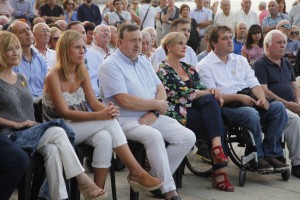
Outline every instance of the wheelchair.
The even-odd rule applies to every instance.
[[[266,174],[281,173],[282,178],[284,181],[288,181],[290,177],[290,169],[279,171],[258,171],[258,161],[255,143],[254,138],[251,131],[239,126],[231,126],[225,125],[225,144],[228,150],[228,154],[232,162],[240,169],[239,174],[239,186],[243,187],[245,185],[246,177],[246,171],[256,172],[260,174]],[[198,176],[205,177],[209,177],[213,171],[211,159],[208,159],[207,156],[203,156],[203,154],[210,155],[208,148],[207,148],[205,153],[203,146],[205,146],[204,138],[197,140],[194,146],[190,152],[186,157],[186,165],[189,170],[193,173]],[[281,158],[277,158],[282,162],[286,163],[286,156],[284,136],[281,139],[281,146],[283,149],[283,155]]]

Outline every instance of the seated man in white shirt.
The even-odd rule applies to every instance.
[[[214,24],[219,25],[224,25],[230,27],[233,32],[235,28],[234,25],[233,20],[234,22],[234,14],[231,10],[231,5],[230,0],[221,0],[220,3],[220,7],[222,11],[217,14],[216,15],[214,18]]]
[[[280,139],[287,124],[287,114],[284,105],[280,102],[276,101],[268,102],[265,97],[264,92],[247,61],[244,57],[232,53],[233,51],[233,45],[231,29],[225,26],[217,26],[212,29],[209,39],[213,51],[199,62],[197,66],[200,76],[208,88],[217,88],[223,93],[224,105],[222,112],[230,125],[237,125],[248,129],[253,134],[256,146],[258,161],[258,171],[280,171],[289,169],[288,165],[281,162],[276,157],[283,157],[283,151],[280,143]],[[260,122],[267,122],[266,129],[264,133],[264,138],[262,141],[262,132]],[[247,90],[249,95],[238,93]]]
[[[109,55],[111,51],[109,47],[110,42],[111,38],[111,34],[110,27],[106,25],[102,24],[95,27],[93,35],[94,37],[95,45],[89,49],[97,52],[101,54],[103,58],[105,58]]]
[[[56,51],[53,50],[48,48],[47,46],[49,42],[50,38],[50,29],[48,25],[45,23],[41,22],[33,26],[33,33],[35,40],[35,44],[32,46],[33,50],[44,58],[47,64],[47,68],[50,69],[54,67],[55,63],[56,55]]]
[[[179,19],[174,20],[171,25],[171,32],[180,32],[182,33],[186,36],[187,42],[190,36],[190,22],[182,18],[177,18]],[[154,53],[152,57],[152,64],[155,69],[158,65],[160,63],[165,60],[166,56],[166,54],[164,50],[161,45],[154,51]],[[197,59],[196,53],[194,51],[191,47],[187,46],[186,53],[186,55],[181,61],[191,65],[194,66],[196,66],[198,62]]]

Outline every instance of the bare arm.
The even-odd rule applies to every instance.
[[[132,20],[138,25],[141,25],[141,18],[132,11],[130,12]]]
[[[203,29],[212,24],[212,21],[210,20],[207,20],[203,21],[197,24],[197,28],[198,27],[201,29]]]
[[[112,118],[110,114],[104,109],[100,110],[102,111],[90,112],[78,111],[74,110],[70,110],[63,96],[61,89],[61,85],[62,83],[60,82],[59,75],[57,71],[52,71],[50,72],[49,72],[45,80],[45,90],[50,96],[53,102],[56,112],[64,118],[67,119],[74,121],[80,121],[101,120],[110,119]],[[96,104],[93,99],[92,101],[90,95],[88,92],[88,98],[90,102],[92,107],[96,109],[100,109],[102,107],[99,105],[94,105]],[[88,87],[85,85],[83,85],[85,91]],[[79,83],[78,88],[79,87],[81,83]]]
[[[24,128],[28,128],[33,126],[36,125],[36,122],[29,120],[27,120],[23,122],[17,122],[5,119],[0,117],[0,127],[5,128],[9,128],[18,130],[19,129]]]
[[[300,104],[300,90],[297,82],[296,81],[292,81],[294,82],[291,82],[291,85],[293,89],[295,97],[295,102],[298,104]]]

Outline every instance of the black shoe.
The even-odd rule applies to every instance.
[[[295,165],[297,166],[292,166],[292,172],[291,172],[293,176],[298,177],[296,178],[300,178],[300,165]]]
[[[198,150],[197,153],[201,158],[202,160],[207,162],[211,162],[211,159],[209,150],[207,144],[203,143],[201,143],[198,147],[197,145]]]
[[[164,199],[164,196],[161,190],[162,189],[155,189],[157,190],[150,191],[154,196],[155,198]]]
[[[92,158],[88,157],[86,159],[85,157],[84,164],[84,165],[86,169],[89,173],[92,173],[94,169],[92,165]]]
[[[269,157],[267,158],[266,159],[266,160],[269,164],[273,166],[275,171],[280,171],[289,169],[289,165],[286,164],[279,161],[277,158],[273,157]]]
[[[273,167],[263,158],[259,160],[258,163],[258,171],[273,171],[274,169],[274,167]]]

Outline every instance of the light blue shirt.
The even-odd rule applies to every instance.
[[[202,22],[206,20],[208,20],[212,21],[212,10],[204,7],[201,10],[197,9],[197,8],[191,11],[193,12],[190,13],[190,17],[195,19],[197,22],[197,24]],[[199,33],[200,37],[203,37],[204,36],[205,28],[204,29],[200,29]]]
[[[87,68],[90,78],[92,87],[96,97],[99,97],[99,76],[98,71],[99,73],[99,68],[104,59],[103,59],[102,55],[94,51],[87,49],[85,55],[85,64]]]
[[[66,18],[65,22],[66,20],[66,23],[68,23],[72,21],[77,21],[78,20],[77,17],[77,11],[73,11],[73,14],[70,21],[68,21],[68,14],[65,10],[64,14]]]
[[[275,28],[278,23],[280,21],[284,19],[288,20],[286,19],[288,19],[287,15],[281,14],[283,13],[278,13],[275,19],[270,16],[270,15],[265,17],[262,22],[262,29],[263,29],[270,26],[275,26]]]
[[[24,74],[28,82],[28,87],[30,91],[33,98],[36,97],[42,96],[42,93],[44,84],[44,80],[47,73],[47,65],[45,60],[32,49],[31,50],[32,54],[32,58],[31,62],[26,60],[26,59],[23,55],[19,65],[13,68],[13,70],[17,73]]]
[[[157,92],[157,86],[162,84],[160,80],[157,76],[151,64],[148,59],[144,56],[139,55],[137,59],[133,62],[118,49],[106,58],[100,68],[101,92],[103,91],[104,101],[108,102],[107,100],[111,101],[118,105],[112,96],[119,94],[124,93],[146,99],[155,99]],[[133,111],[120,107],[120,111],[121,117],[133,117],[142,116],[148,112],[146,111]]]
[[[13,8],[15,11],[13,15],[18,18],[32,19],[34,18],[34,14],[33,7],[31,1],[27,0],[22,1],[18,0],[12,0],[10,3]]]

